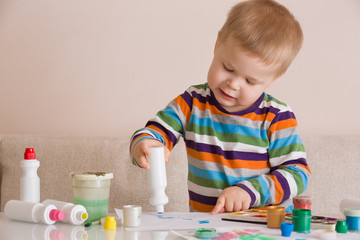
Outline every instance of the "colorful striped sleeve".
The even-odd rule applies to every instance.
[[[305,191],[311,173],[306,161],[306,153],[302,142],[298,133],[297,122],[295,116],[287,105],[274,117],[268,130],[268,136],[269,142],[268,153],[271,170],[269,174],[264,174],[252,179],[235,184],[241,187],[249,193],[252,199],[251,206],[261,207],[267,205],[284,203],[289,199],[300,194]]]
[[[152,139],[160,141],[162,143],[171,151],[178,141],[180,137],[184,135],[186,126],[190,115],[192,102],[192,98],[188,90],[170,102],[166,107],[166,108],[158,112],[154,118],[148,121],[145,127],[135,132],[131,138],[130,151],[132,154],[134,148],[136,144],[142,140],[147,139]],[[135,160],[131,154],[133,165],[137,165]]]

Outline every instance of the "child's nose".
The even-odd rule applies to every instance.
[[[228,79],[227,82],[228,87],[232,89],[233,90],[239,90],[241,86],[241,81],[239,79],[233,78],[232,79]]]

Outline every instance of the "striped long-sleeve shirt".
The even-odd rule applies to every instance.
[[[298,132],[296,119],[290,107],[265,93],[248,109],[234,113],[228,112],[220,106],[207,84],[189,87],[185,92],[170,102],[164,110],[158,112],[155,118],[149,121],[144,128],[134,132],[130,148],[133,149],[136,143],[146,138],[155,139],[162,142],[170,151],[182,136],[186,146],[188,161],[188,188],[191,208],[196,211],[211,211],[223,189],[232,186],[238,186],[248,192],[251,197],[251,207],[260,207],[273,204],[288,205],[293,196],[301,194],[306,188],[310,174],[310,170],[306,162],[306,154]]]

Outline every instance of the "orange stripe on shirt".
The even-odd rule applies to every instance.
[[[132,140],[130,147],[130,151],[132,149],[135,142],[137,142],[137,140],[145,136],[151,136],[151,135],[144,133],[141,134]]]
[[[200,102],[197,98],[194,98],[193,101],[193,106],[196,106],[199,110],[204,111],[206,110],[211,112],[213,114],[221,115],[225,115],[225,113],[224,113],[219,110],[214,106],[210,104],[209,105],[207,101],[205,104]]]
[[[166,143],[166,145],[170,152],[172,150],[173,146],[172,142],[171,142],[167,136],[167,134],[159,128],[153,125],[148,125],[147,128],[150,128],[156,131],[161,134],[164,138]]]
[[[310,170],[311,169],[307,166],[302,164],[297,164],[295,165],[301,167],[305,169],[310,173],[311,173]],[[285,164],[282,165],[279,165],[278,168],[283,168],[289,166]]]
[[[253,169],[265,169],[270,168],[270,163],[267,161],[254,161],[240,160],[242,159],[236,160],[230,160],[226,159],[222,156],[221,155],[204,152],[199,152],[191,148],[187,148],[187,153],[192,157],[198,160],[222,164],[232,169],[240,168]]]
[[[203,212],[211,212],[213,210],[214,206],[212,205],[203,204],[192,200],[189,200],[190,205],[193,210]]]
[[[277,179],[274,175],[268,175],[268,177],[272,179],[274,183],[275,189],[275,204],[280,204],[283,198],[284,194],[284,192],[281,185]]]
[[[268,114],[263,114],[259,115],[254,112],[253,112],[246,114],[241,117],[246,118],[253,121],[260,121],[264,122],[267,117]],[[270,114],[272,114],[271,112]]]
[[[220,111],[216,106],[208,104],[208,103],[205,104],[200,102],[198,99],[194,98],[193,100],[194,104],[194,106],[197,106],[199,110],[205,111],[206,110],[211,110],[209,111],[213,114],[222,115],[233,115],[230,113],[231,114],[226,114]],[[270,112],[266,113],[268,114],[263,114],[259,115],[253,112],[251,112],[240,117],[249,119],[253,121],[263,121],[267,120],[267,121],[271,122],[275,116],[276,115]],[[238,115],[234,115],[232,116],[239,117]]]
[[[176,98],[175,97],[174,102],[176,102],[178,104],[180,108],[187,120],[188,121],[190,117],[191,111],[190,113],[190,109],[188,105],[184,99],[182,99],[184,98],[180,96]]]
[[[269,136],[279,130],[285,129],[288,128],[295,127],[297,126],[297,122],[296,119],[289,119],[285,120],[279,121],[278,122],[270,126],[268,130],[268,134]]]

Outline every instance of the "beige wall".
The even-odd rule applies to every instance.
[[[39,134],[130,136],[135,129],[140,127],[161,108],[190,85],[205,82],[217,33],[224,21],[228,10],[237,0],[136,0],[40,0],[36,1],[18,0],[0,0],[0,133]],[[358,102],[360,83],[360,0],[281,0],[299,20],[303,28],[305,41],[301,52],[289,70],[268,92],[293,107],[300,125],[303,134],[360,134]]]

